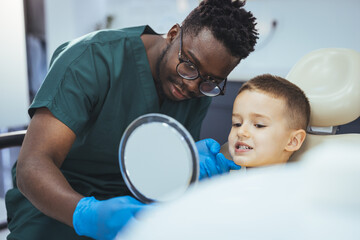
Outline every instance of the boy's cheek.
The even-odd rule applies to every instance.
[[[229,143],[229,148],[228,146],[229,150],[228,149],[229,153],[230,157],[231,155],[231,159],[234,159],[235,155],[235,150],[233,146],[233,144]]]
[[[234,132],[233,128],[232,128],[228,136],[228,140],[229,144],[235,140],[233,140],[234,138]]]

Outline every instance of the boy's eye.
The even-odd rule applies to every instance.
[[[241,127],[242,124],[240,123],[233,123],[232,126],[235,127]]]
[[[265,125],[261,124],[255,124],[254,126],[257,128],[262,128],[267,127]]]

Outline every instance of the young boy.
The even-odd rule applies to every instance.
[[[235,163],[243,167],[255,167],[276,164],[286,163],[292,154],[300,148],[306,136],[306,129],[309,122],[310,114],[310,106],[307,98],[302,90],[292,83],[280,77],[267,74],[256,77],[248,81],[241,87],[237,96],[234,102],[232,118],[232,127],[228,139],[228,148],[230,156]]]

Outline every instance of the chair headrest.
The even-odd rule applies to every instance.
[[[360,53],[354,50],[341,48],[325,48],[311,52],[300,59],[290,71],[286,78],[301,88],[305,93],[310,101],[311,111],[310,126],[325,127],[336,126],[345,124],[357,119],[360,115]]]

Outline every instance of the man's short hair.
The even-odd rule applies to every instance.
[[[255,18],[250,11],[247,11],[243,8],[246,1],[218,0],[203,0],[186,18],[182,23],[182,27],[185,32],[196,36],[201,30],[205,28],[209,29],[217,40],[224,44],[224,45],[229,51],[231,55],[236,57],[240,60],[246,58],[254,49],[258,36],[257,30],[255,28]]]

